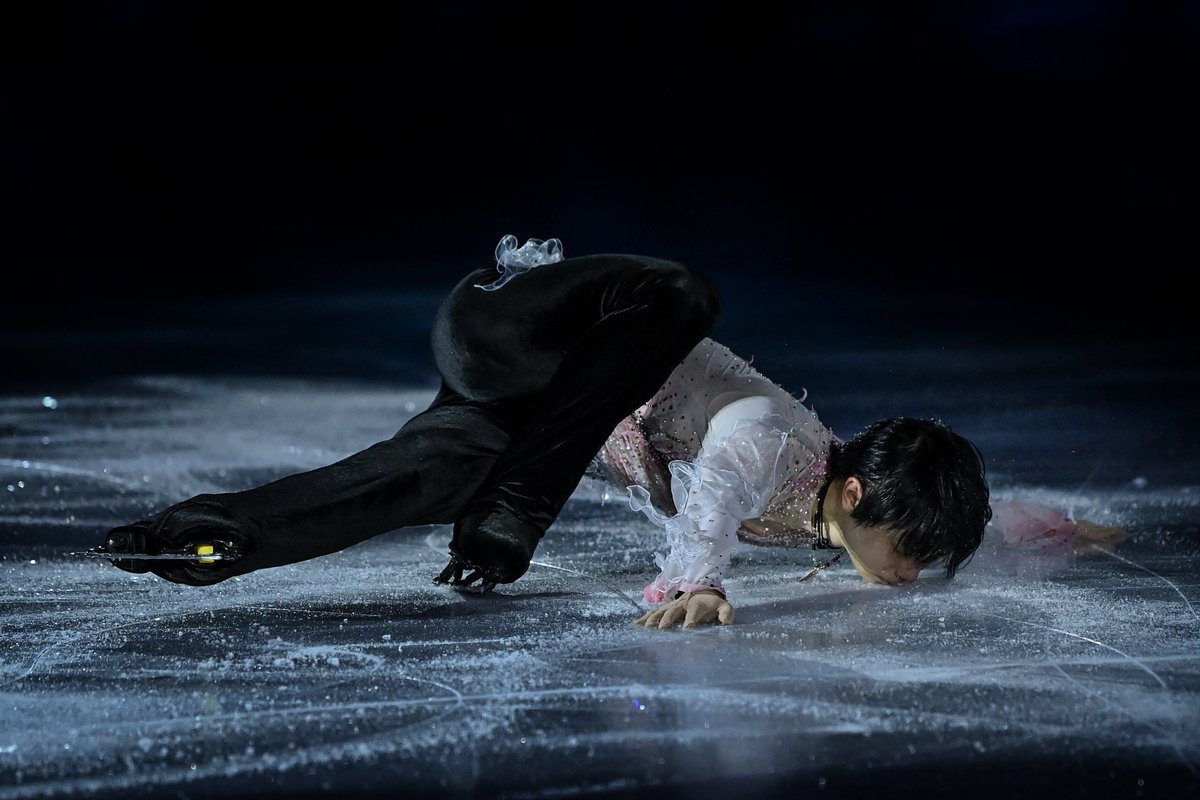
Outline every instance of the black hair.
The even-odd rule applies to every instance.
[[[898,531],[897,553],[927,565],[944,560],[948,579],[972,556],[982,541],[985,526],[992,516],[984,459],[976,446],[940,421],[897,417],[874,422],[847,442],[832,444],[825,480],[817,498],[816,523],[823,533],[825,497],[832,482],[855,476],[863,483],[864,494],[850,516],[865,528],[886,525]]]

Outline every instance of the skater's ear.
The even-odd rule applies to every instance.
[[[855,476],[850,476],[844,480],[839,493],[839,499],[843,510],[847,513],[852,513],[861,501],[865,492],[865,488],[859,478]]]

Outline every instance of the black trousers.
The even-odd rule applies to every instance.
[[[716,324],[720,304],[709,280],[672,261],[632,255],[596,255],[569,259],[525,272],[494,292],[475,288],[498,276],[493,266],[466,274],[441,305],[432,332],[432,352],[443,382],[430,407],[410,419],[394,436],[332,464],[238,492],[198,495],[166,509],[151,519],[113,530],[137,530],[149,552],[216,537],[237,541],[246,553],[237,561],[204,565],[185,562],[148,562],[156,575],[177,582],[203,586],[262,568],[291,563],[338,551],[375,535],[411,525],[455,524],[451,549],[486,568],[492,559],[501,581],[515,580],[526,568],[537,541],[554,520],[613,428],[663,384],[672,370]],[[127,560],[117,566],[138,568]]]

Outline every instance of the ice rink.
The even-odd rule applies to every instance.
[[[0,110],[0,800],[593,800],[1200,800],[1200,337],[1194,284],[1200,187],[1200,3],[1118,3],[1042,0],[973,3],[487,2],[322,3],[116,2],[11,4]],[[662,532],[602,486],[582,480],[520,580],[483,597],[432,583],[447,564],[450,525],[389,531],[338,553],[194,589],[79,554],[112,530],[200,493],[232,492],[331,463],[395,434],[439,389],[428,338],[441,297],[508,237],[561,240],[565,255],[636,254],[679,261],[714,280],[723,308],[712,337],[806,403],[843,440],[883,417],[940,418],[980,447],[994,500],[1034,501],[1128,534],[1115,552],[1022,552],[991,535],[952,581],[932,569],[902,588],[868,585],[845,558],[814,574],[824,551],[740,546],[726,581],[737,618],[731,626],[662,631],[636,627]]]
[[[1063,557],[1016,552],[990,539],[952,582],[930,573],[903,589],[868,585],[843,561],[801,583],[814,566],[813,551],[741,547],[729,586],[738,617],[731,627],[662,632],[634,627],[658,542],[652,525],[586,479],[546,537],[526,577],[483,598],[431,584],[445,561],[450,529],[438,526],[391,532],[331,557],[255,573],[204,589],[180,586],[67,554],[99,543],[107,529],[199,492],[232,490],[328,463],[389,435],[431,399],[435,381],[422,338],[438,294],[415,293],[241,300],[178,314],[168,307],[139,327],[7,334],[4,355],[33,360],[0,399],[0,709],[0,798],[409,796],[506,798],[720,796],[1194,797],[1200,786],[1200,478],[1194,421],[1195,345],[1165,353],[1129,339],[1043,343],[979,309],[963,308],[958,317],[919,313],[906,324],[881,312],[841,337],[836,302],[817,333],[766,340],[748,295],[731,295],[717,337],[792,391],[809,390],[811,406],[842,436],[884,414],[938,415],[979,444],[987,460],[994,498],[1036,499],[1130,532],[1117,552]]]

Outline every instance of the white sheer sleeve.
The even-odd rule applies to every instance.
[[[769,397],[753,396],[733,402],[712,417],[695,462],[676,460],[669,464],[672,494],[678,513],[669,517],[655,509],[645,488],[637,485],[628,487],[631,508],[644,513],[654,523],[664,529],[669,553],[655,553],[655,561],[662,571],[645,589],[644,598],[654,604],[670,598],[675,592],[711,588],[724,593],[723,578],[728,569],[741,521],[760,515],[773,494],[786,462],[785,447],[790,426],[775,410]]]

